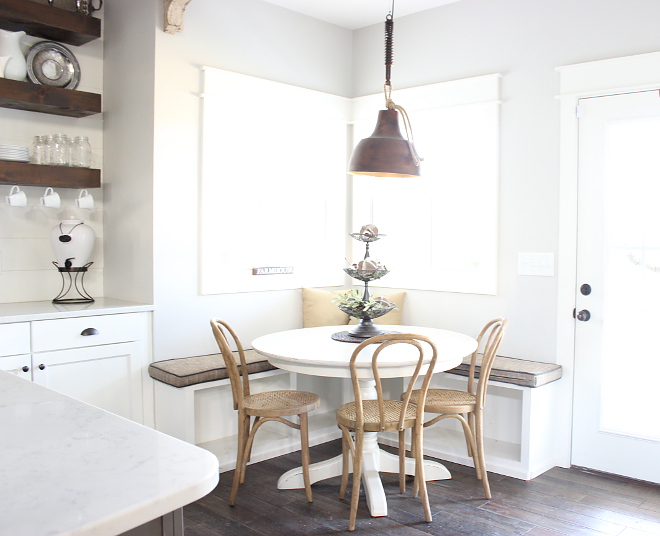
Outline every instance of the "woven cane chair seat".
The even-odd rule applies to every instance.
[[[468,392],[445,389],[429,389],[426,398],[426,402],[425,411],[435,413],[444,413],[453,412],[464,413],[473,410],[476,403],[476,399],[475,395]],[[411,403],[417,403],[419,396],[419,390],[413,390],[411,397]]]
[[[381,428],[378,400],[363,400],[364,424],[364,431],[391,431],[398,430],[399,422],[402,410],[405,409],[405,414],[404,427],[409,428],[413,426],[417,413],[415,405],[409,403],[404,409],[404,404],[400,401],[392,400],[383,400],[384,420]],[[355,402],[350,402],[340,407],[336,412],[338,423],[352,429],[356,428],[357,415]]]
[[[280,390],[278,391],[271,391],[248,395],[244,399],[244,407],[246,412],[251,415],[270,416],[289,416],[296,415],[316,409],[320,406],[320,396],[311,392],[288,390]]]

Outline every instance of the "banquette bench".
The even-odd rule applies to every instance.
[[[550,468],[545,466],[554,463],[551,455],[544,454],[549,450],[543,445],[548,427],[548,413],[551,409],[551,394],[546,386],[561,377],[561,366],[557,365],[499,356],[495,360],[491,377],[490,397],[494,398],[500,393],[507,401],[512,396],[519,400],[520,409],[513,410],[520,422],[512,427],[520,428],[520,445],[498,450],[486,442],[486,453],[489,470],[525,479],[530,479]],[[226,403],[228,409],[231,403],[230,386],[223,360],[220,354],[213,354],[154,362],[149,367],[149,374],[155,381],[156,413],[156,429],[191,443],[198,443],[196,427],[199,419],[196,410],[196,399],[203,391],[224,389],[228,395]],[[275,368],[262,356],[251,350],[247,350],[248,372],[251,376],[251,383],[258,385],[259,380],[272,381],[276,378],[286,384],[283,388],[296,389],[296,379],[294,374]],[[445,437],[452,432],[443,430],[444,437],[439,437],[437,441],[425,440],[425,448],[428,455],[469,465],[471,461],[464,452],[464,442],[456,447]],[[456,388],[467,374],[469,366],[467,360],[454,369],[436,375],[438,385]],[[222,471],[232,469],[233,456],[220,457]],[[255,449],[254,461],[265,459],[267,454]],[[494,440],[501,445],[517,442]],[[487,411],[488,416],[497,409],[490,406]],[[280,446],[280,452],[271,455],[286,451],[287,446]],[[499,463],[495,458],[503,458]]]

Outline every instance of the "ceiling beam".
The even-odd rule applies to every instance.
[[[183,27],[183,19],[185,8],[191,0],[164,0],[165,8],[164,30],[166,33],[173,34],[182,31]]]

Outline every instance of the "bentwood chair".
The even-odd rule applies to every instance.
[[[486,498],[490,499],[491,495],[485,463],[485,458],[483,442],[483,417],[488,381],[496,354],[506,329],[507,319],[497,318],[486,323],[477,337],[478,347],[471,357],[466,391],[429,388],[424,398],[423,389],[412,391],[411,401],[417,403],[421,401],[425,402],[424,412],[439,414],[422,425],[427,427],[447,418],[455,418],[460,421],[466,438],[468,453],[473,459],[477,476],[482,482]],[[484,342],[481,356],[479,350]],[[476,370],[479,365],[480,369],[477,377]],[[408,394],[404,392],[402,399]]]
[[[308,412],[318,408],[320,404],[320,397],[313,393],[303,391],[289,390],[268,391],[251,395],[244,350],[238,337],[229,325],[218,319],[212,319],[211,324],[214,335],[222,354],[231,384],[234,406],[238,413],[238,446],[236,463],[229,504],[234,506],[239,484],[244,482],[246,469],[256,432],[263,423],[270,421],[278,421],[292,428],[300,430],[303,479],[308,502],[313,502],[309,471]],[[230,337],[237,349],[240,363],[238,363],[230,347]],[[299,417],[299,425],[284,417]]]
[[[362,453],[365,432],[399,431],[399,476],[401,492],[405,492],[405,430],[413,429],[414,452],[421,453],[422,431],[424,412],[424,398],[437,358],[437,351],[433,342],[425,336],[410,334],[386,334],[373,337],[363,342],[354,350],[350,362],[350,371],[355,400],[340,407],[336,413],[338,425],[342,432],[343,465],[339,499],[344,499],[348,482],[349,452],[353,463],[353,481],[349,521],[349,532],[355,529],[362,471]],[[396,346],[407,345],[417,358],[416,367],[402,401],[396,400],[385,400],[378,370],[378,361],[382,354],[386,354]],[[371,362],[371,370],[377,393],[377,400],[363,400],[359,382],[356,361],[363,350],[372,345],[376,345]],[[422,456],[418,456],[415,465],[415,480],[422,491],[422,500],[426,519],[429,523],[432,519],[425,481]],[[422,386],[420,403],[416,405],[411,402],[411,393],[415,382],[419,376],[425,359],[430,361]]]

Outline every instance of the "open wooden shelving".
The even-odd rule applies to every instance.
[[[0,184],[14,185],[55,187],[64,188],[101,188],[100,170],[96,169],[59,166],[38,165],[19,162],[0,161]]]
[[[100,19],[29,0],[0,0],[0,29],[12,31],[24,31],[30,35],[75,46],[84,44],[101,37],[101,23]],[[98,94],[54,87],[0,78],[0,107],[77,118],[102,113],[102,97]],[[97,188],[101,187],[100,170],[95,169],[37,165],[15,162],[0,161],[0,184],[16,184],[30,186],[45,186],[65,188]]]
[[[100,113],[102,109],[102,97],[98,94],[59,88],[0,78],[0,107],[37,112],[78,118]]]
[[[0,5],[0,28],[11,31],[24,31],[30,35],[67,44],[78,46],[84,44],[101,37],[101,21],[97,18],[39,3],[28,0],[1,0]]]

